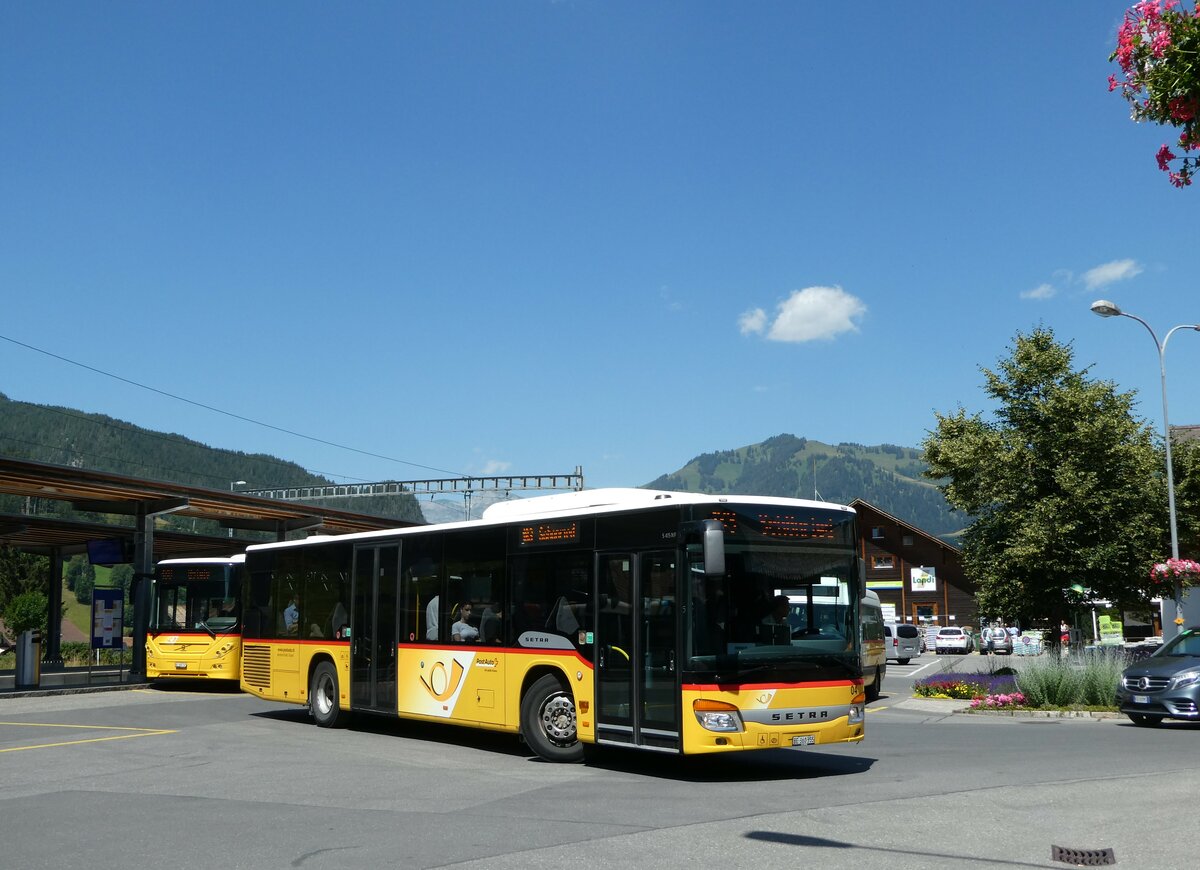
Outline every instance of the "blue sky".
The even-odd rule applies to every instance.
[[[1106,89],[1122,2],[858,4],[446,0],[438,3],[3,3],[0,11],[0,390],[12,399],[79,408],[230,449],[275,454],[343,482],[460,474],[550,474],[583,467],[589,486],[639,486],[705,452],[734,448],[786,432],[819,440],[918,446],[940,412],[986,409],[979,368],[1005,355],[1016,333],[1048,325],[1097,376],[1140,393],[1139,413],[1161,428],[1158,356],[1150,336],[1137,322],[1091,315],[1090,302],[1108,297],[1158,330],[1200,319],[1200,266],[1192,242],[1200,189],[1174,190],[1153,159],[1172,131],[1130,122],[1126,103]],[[1172,423],[1200,423],[1200,333],[1177,332],[1166,353]],[[218,413],[73,365],[30,347],[226,412]]]

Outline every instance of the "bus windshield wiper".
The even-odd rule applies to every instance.
[[[197,624],[202,628],[209,634],[211,639],[215,640],[217,636],[216,632],[208,625],[207,621],[202,620]]]

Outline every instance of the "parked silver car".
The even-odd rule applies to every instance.
[[[1013,652],[1013,637],[1005,627],[994,626],[986,629],[982,632],[983,650],[989,653],[1011,655]]]

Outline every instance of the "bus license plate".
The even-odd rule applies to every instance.
[[[1133,695],[1133,702],[1136,704],[1149,704],[1150,700],[1149,696],[1141,695]]]
[[[187,662],[176,662],[174,667],[178,670],[187,670]]]
[[[792,745],[796,746],[815,745],[815,735],[800,735],[792,737]]]

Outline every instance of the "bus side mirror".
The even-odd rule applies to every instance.
[[[724,541],[724,531],[721,523],[714,520],[707,520],[705,526],[702,537],[702,545],[704,557],[704,573],[709,576],[723,576],[725,572]]]

